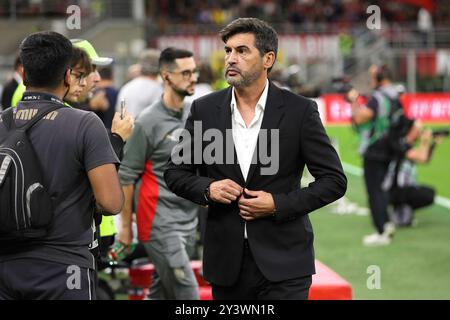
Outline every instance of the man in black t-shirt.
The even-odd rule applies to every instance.
[[[94,195],[99,209],[112,214],[120,213],[123,203],[123,196],[115,166],[118,160],[109,141],[107,131],[98,117],[91,113],[63,106],[63,99],[70,85],[70,72],[69,63],[72,52],[72,43],[63,36],[54,32],[41,32],[30,35],[20,45],[20,55],[24,68],[24,84],[28,87],[23,100],[18,106],[15,114],[16,124],[20,126],[31,120],[35,109],[45,108],[51,104],[60,103],[62,107],[52,112],[34,126],[28,133],[42,168],[45,186],[51,196],[55,197],[54,218],[46,237],[37,242],[12,248],[0,248],[0,299],[95,299],[94,275],[95,269],[94,259],[88,248],[93,239],[93,214],[95,205],[92,201]],[[0,122],[0,136],[6,132],[4,124]]]
[[[391,75],[386,66],[379,67],[373,66],[369,71],[373,81],[374,91],[366,106],[358,104],[358,94],[355,89],[351,90],[347,95],[348,100],[352,103],[352,120],[357,125],[360,137],[360,146],[359,151],[363,158],[364,177],[372,220],[376,229],[375,233],[368,235],[363,238],[363,245],[370,246],[386,245],[390,244],[392,236],[395,230],[395,226],[390,220],[388,214],[389,194],[382,189],[382,182],[388,170],[389,164],[393,156],[389,140],[390,138],[389,134],[392,121],[392,115],[398,105],[399,104],[393,103],[399,100],[399,94],[391,81]]]

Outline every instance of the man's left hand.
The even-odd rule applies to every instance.
[[[272,194],[262,191],[253,191],[246,189],[244,191],[250,198],[244,198],[244,195],[241,195],[238,203],[240,210],[240,215],[244,220],[249,221],[271,215],[275,212],[275,206]]]

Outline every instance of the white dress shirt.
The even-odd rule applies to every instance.
[[[246,125],[237,107],[237,103],[235,97],[234,89],[233,87],[231,102],[232,128],[232,134],[238,160],[242,174],[245,180],[247,180],[249,170],[257,142],[259,133],[261,127],[267,100],[269,83],[266,79],[266,85],[256,105],[255,115],[248,127]],[[247,238],[247,233],[246,226],[245,224],[244,238]]]

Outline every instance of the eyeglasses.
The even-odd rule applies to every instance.
[[[80,73],[71,71],[71,73],[70,74],[74,76],[78,83],[79,84],[80,84],[85,80],[87,76],[83,73]]]
[[[197,79],[199,76],[199,71],[196,69],[192,70],[186,70],[175,72],[177,71],[169,71],[170,73],[181,74],[183,78],[183,79],[188,80],[194,75]]]

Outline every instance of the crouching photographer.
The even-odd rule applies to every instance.
[[[401,118],[403,111],[399,97],[400,92],[391,79],[391,75],[387,67],[380,67],[374,66],[369,69],[369,75],[373,85],[373,90],[370,96],[364,99],[357,90],[347,85],[345,98],[351,105],[353,127],[359,136],[359,152],[363,160],[364,179],[371,216],[376,233],[364,236],[362,243],[366,246],[390,245],[396,227],[390,220],[388,211],[390,194],[382,189],[382,182],[388,171],[389,165],[393,158],[390,146],[390,135],[397,126],[397,119]]]
[[[434,187],[418,184],[417,179],[417,164],[426,164],[430,161],[435,148],[449,133],[448,129],[437,130],[423,129],[421,121],[404,118],[402,126],[400,126],[399,137],[391,137],[391,142],[394,158],[390,164],[382,186],[383,190],[389,192],[390,196],[390,203],[393,207],[391,219],[398,227],[408,227],[413,224],[414,216],[414,210],[431,205],[434,201],[435,192]]]

